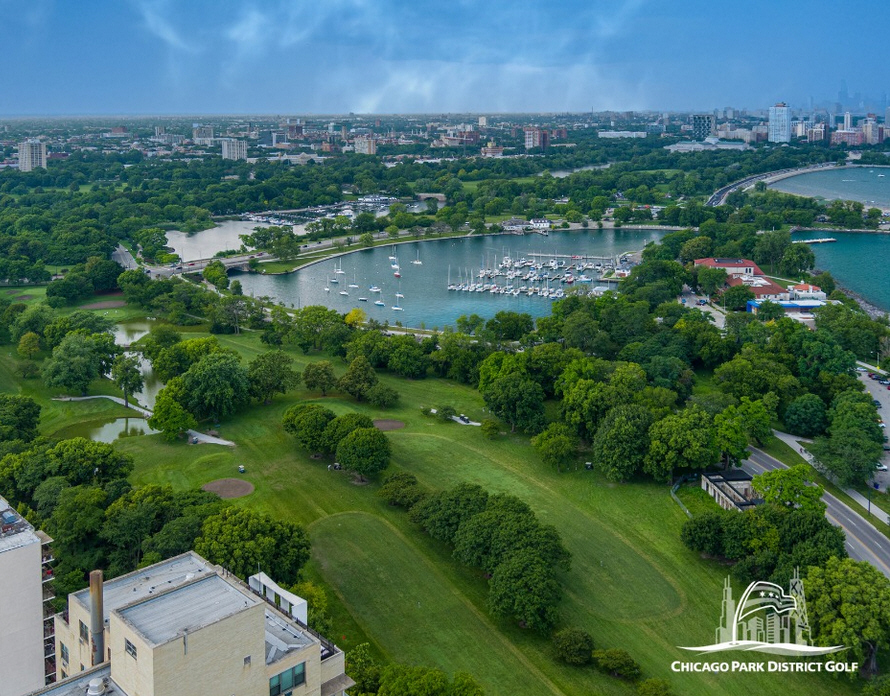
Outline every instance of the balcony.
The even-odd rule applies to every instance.
[[[55,634],[54,627],[54,622],[44,620],[43,632],[45,640],[48,639],[54,639]]]
[[[43,584],[43,602],[47,602],[55,599],[55,594],[52,587],[51,583],[47,582]]]
[[[55,657],[55,639],[49,639],[44,641],[44,656],[47,660]]]
[[[45,550],[42,555],[42,564],[48,564],[54,562],[55,560],[54,556],[50,550]]]
[[[44,584],[50,582],[54,579],[54,572],[53,568],[49,567],[45,567],[42,572],[42,581]]]

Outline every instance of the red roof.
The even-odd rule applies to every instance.
[[[694,260],[694,266],[705,266],[713,268],[720,268],[729,271],[739,271],[744,272],[744,269],[752,269],[752,275],[760,276],[764,275],[761,269],[752,261],[747,259],[719,258],[703,258]]]
[[[792,289],[799,291],[808,292],[821,292],[821,287],[809,284],[798,284],[793,286],[792,285]]]
[[[734,286],[744,285],[750,289],[758,299],[764,296],[769,296],[787,294],[788,290],[784,287],[777,284],[763,277],[757,278],[757,283],[752,285],[744,282],[743,278],[739,277],[731,277],[726,280],[727,285]]]

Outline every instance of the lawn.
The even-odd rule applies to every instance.
[[[369,640],[378,654],[391,660],[472,672],[491,694],[631,695],[635,688],[590,669],[567,668],[553,661],[548,640],[493,617],[485,610],[486,581],[479,573],[454,562],[449,549],[421,533],[401,510],[388,506],[375,495],[379,481],[357,486],[345,472],[335,472],[296,448],[279,423],[285,409],[303,399],[324,404],[339,413],[353,411],[404,421],[406,428],[388,433],[393,446],[392,470],[412,471],[431,490],[468,480],[493,491],[515,494],[530,504],[544,522],[556,526],[573,556],[572,570],[560,577],[567,593],[560,610],[565,623],[589,630],[599,647],[624,647],[641,663],[646,675],[668,679],[677,694],[722,694],[775,693],[809,695],[854,693],[850,683],[810,674],[776,677],[746,674],[714,676],[671,673],[671,661],[700,659],[676,646],[710,643],[720,616],[720,592],[726,569],[702,560],[681,545],[678,532],[686,516],[671,499],[666,486],[646,482],[616,485],[581,467],[563,474],[545,466],[523,436],[504,434],[490,441],[477,429],[422,416],[420,407],[449,405],[477,420],[485,417],[483,401],[476,390],[437,379],[409,381],[382,374],[381,379],[401,392],[399,405],[384,411],[336,395],[325,398],[300,390],[223,422],[219,434],[239,444],[235,448],[167,442],[159,436],[123,438],[117,446],[135,457],[134,483],[167,483],[182,489],[233,475],[241,464],[256,492],[233,502],[305,525],[313,542],[313,558],[306,573],[328,587],[337,644],[346,649]],[[49,403],[50,393],[33,380],[22,387],[47,407],[41,429],[49,435],[101,417],[121,415],[110,402]],[[217,337],[247,360],[265,350],[256,333]],[[15,351],[5,347],[0,354],[0,388],[18,389],[10,369]],[[292,352],[298,368],[323,357]],[[738,652],[723,659],[746,659]]]

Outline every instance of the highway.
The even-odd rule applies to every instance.
[[[863,517],[830,493],[826,492],[821,499],[827,504],[826,516],[831,523],[844,530],[846,537],[846,549],[851,558],[862,561],[867,561],[890,579],[890,540]],[[742,463],[742,468],[754,476],[768,471],[788,467],[780,461],[755,448],[750,448],[750,457]]]

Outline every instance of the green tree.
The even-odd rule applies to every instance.
[[[345,660],[345,672],[356,682],[355,692],[359,694],[377,694],[380,684],[381,669],[371,654],[369,643],[362,643],[347,652]]]
[[[389,475],[377,494],[391,505],[404,507],[409,509],[426,496],[426,492],[414,475],[406,472],[399,472]]]
[[[711,256],[713,246],[713,242],[711,238],[706,236],[700,236],[689,240],[683,244],[679,254],[679,259],[682,263],[686,264],[700,258],[705,258]]]
[[[338,312],[319,305],[312,305],[303,308],[294,313],[293,326],[289,338],[306,353],[312,350],[321,350],[327,346],[332,348],[339,330],[345,329],[344,319]]]
[[[166,439],[171,441],[184,432],[197,428],[197,422],[194,416],[168,391],[168,387],[164,387],[157,395],[153,412],[147,422],[150,427],[163,433]]]
[[[740,311],[745,309],[749,300],[754,300],[756,297],[751,289],[744,285],[737,285],[728,288],[723,291],[721,297],[723,303],[728,310],[736,311]]]
[[[243,579],[256,573],[258,569],[272,569],[279,582],[291,584],[299,580],[301,571],[310,556],[310,544],[304,529],[295,523],[284,522],[246,508],[237,508],[233,506],[223,508],[220,513],[207,518],[203,523],[201,536],[195,541],[195,551],[213,563],[221,564]]]
[[[697,280],[699,289],[706,295],[711,296],[725,285],[727,277],[726,269],[718,268],[713,268],[705,266],[700,266],[697,271]]]
[[[35,333],[30,331],[22,335],[22,336],[18,343],[17,350],[20,357],[27,359],[32,359],[41,350],[40,337]]]
[[[596,663],[600,670],[614,677],[629,680],[634,680],[638,679],[642,672],[641,668],[625,649],[607,649],[605,650],[595,650],[592,655],[593,659]]]
[[[753,487],[765,501],[786,507],[799,508],[824,514],[826,504],[821,500],[824,489],[813,482],[809,467],[803,463],[786,469],[778,469],[755,476],[752,483]]]
[[[784,308],[779,303],[767,300],[761,303],[757,309],[756,318],[762,322],[766,322],[781,319],[785,314]]]
[[[353,412],[344,414],[331,420],[325,430],[324,436],[325,442],[325,451],[333,453],[335,452],[339,443],[348,435],[354,431],[361,428],[374,428],[373,420],[367,415]]]
[[[544,392],[540,385],[530,379],[514,373],[496,379],[483,393],[483,397],[489,409],[497,416],[511,425],[511,432],[515,432],[517,427],[526,432],[535,433],[544,426]]]
[[[673,696],[669,683],[665,680],[654,678],[649,678],[640,682],[637,688],[637,692],[638,696]]]
[[[386,435],[376,428],[358,428],[345,437],[337,444],[336,457],[339,463],[348,471],[353,471],[357,473],[361,481],[386,469],[391,456],[391,445]]]
[[[65,337],[53,351],[52,356],[45,365],[43,371],[44,380],[49,387],[59,387],[85,395],[90,383],[101,375],[103,360],[96,342],[92,336],[75,333]]]
[[[786,248],[781,257],[780,270],[786,277],[798,278],[800,277],[815,266],[815,256],[810,246],[804,243],[793,243]]]
[[[805,437],[812,437],[823,433],[827,426],[827,410],[823,401],[815,394],[807,393],[794,400],[785,411],[784,418],[785,426],[793,433]]]
[[[866,674],[875,674],[877,670],[877,653],[890,647],[890,581],[870,563],[832,557],[821,567],[810,567],[806,579],[807,604],[812,634],[815,644],[824,646],[845,645],[849,656],[854,657]]]
[[[552,629],[558,619],[557,606],[562,598],[562,589],[554,577],[552,567],[533,551],[525,550],[514,554],[498,565],[491,576],[487,604],[490,611],[496,615],[515,618],[522,625],[538,632],[545,633]]]
[[[571,665],[585,665],[591,662],[594,645],[593,640],[589,633],[578,628],[568,627],[554,633],[552,643],[557,659]]]
[[[652,413],[645,407],[635,404],[618,405],[609,411],[596,431],[592,448],[592,458],[595,465],[611,481],[626,481],[637,473],[642,470],[649,448],[649,431],[654,419]]]
[[[748,437],[744,417],[737,406],[731,405],[714,417],[714,433],[716,445],[721,453],[726,467],[739,466],[747,456]]]
[[[719,451],[715,439],[712,420],[706,412],[695,406],[691,406],[676,414],[668,416],[652,425],[649,431],[650,447],[643,469],[657,480],[670,480],[674,471],[678,469],[702,470],[712,465],[719,459]]]
[[[294,436],[300,446],[314,453],[324,452],[330,449],[326,429],[329,423],[333,421],[336,416],[333,411],[317,404],[300,404],[289,408],[284,414],[282,422],[285,431]]]
[[[462,523],[485,510],[488,499],[488,493],[478,485],[463,483],[449,489],[436,493],[426,498],[413,507],[410,512],[411,521],[419,525],[433,538],[448,543],[453,543],[456,533]]]
[[[14,394],[0,393],[0,442],[19,440],[29,442],[37,437],[41,406],[28,396]]]
[[[494,439],[500,434],[500,429],[496,421],[489,419],[484,419],[481,424],[481,428],[480,429],[483,435],[488,439]]]
[[[367,390],[366,397],[369,403],[380,408],[387,408],[396,404],[400,397],[399,393],[393,388],[381,383],[379,383]]]
[[[251,396],[268,404],[276,393],[284,394],[298,385],[300,381],[300,374],[293,370],[293,358],[280,350],[275,350],[260,354],[249,363],[247,371]]]
[[[205,266],[202,272],[203,279],[220,289],[226,289],[229,285],[229,279],[227,273],[227,269],[221,261],[216,260]]]
[[[320,361],[309,363],[304,369],[302,375],[302,379],[306,388],[312,391],[320,391],[324,397],[328,391],[334,389],[337,385],[337,381],[332,363],[328,361]]]
[[[144,385],[144,379],[141,371],[140,360],[136,357],[123,354],[117,357],[112,366],[111,376],[113,381],[123,393],[125,407],[129,406],[128,400],[132,394],[141,390]]]
[[[363,400],[370,389],[377,384],[378,380],[376,373],[366,357],[360,355],[351,362],[343,376],[339,380],[338,387],[355,398],[359,401]]]
[[[777,265],[783,257],[786,251],[791,244],[790,234],[788,232],[774,231],[759,235],[754,247],[754,260],[760,264],[769,264],[771,272],[775,273]]]
[[[49,470],[65,477],[72,486],[96,482],[103,484],[116,479],[126,478],[133,469],[133,459],[131,455],[118,452],[111,444],[90,440],[80,437],[63,440],[47,451],[49,462]]]
[[[559,423],[552,423],[543,431],[531,439],[531,444],[538,453],[545,464],[555,467],[558,472],[563,466],[567,468],[576,455],[578,446],[578,440],[569,426]]]
[[[186,404],[189,411],[199,418],[209,417],[222,418],[232,414],[249,402],[250,384],[246,369],[241,365],[238,357],[229,353],[212,353],[203,357],[182,376],[186,394]]]

